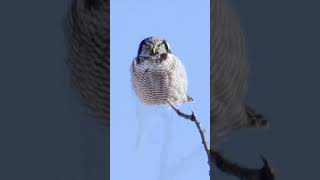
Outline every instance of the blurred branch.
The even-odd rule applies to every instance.
[[[261,157],[264,163],[263,167],[259,169],[252,169],[241,166],[224,158],[218,151],[212,150],[211,151],[211,157],[213,157],[215,163],[218,168],[223,172],[233,176],[237,177],[242,180],[275,180],[275,176],[272,170],[269,166],[267,161],[262,155]]]

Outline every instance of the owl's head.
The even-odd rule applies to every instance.
[[[159,56],[164,53],[171,53],[170,47],[166,40],[162,38],[156,37],[149,37],[145,39],[140,43],[138,52],[138,56]]]

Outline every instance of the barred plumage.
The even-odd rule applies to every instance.
[[[109,105],[109,83],[110,79],[109,70],[110,65],[109,60],[109,0],[74,0],[66,17],[65,31],[69,47],[68,56],[68,63],[71,70],[71,76],[73,85],[79,89],[83,102],[95,113],[97,117],[101,119],[103,123],[109,125],[110,118]]]
[[[132,86],[137,96],[145,103],[150,105],[154,105],[167,104],[168,101],[174,105],[186,102],[190,100],[189,96],[187,94],[187,85],[188,87],[187,75],[184,67],[180,60],[173,54],[172,54],[168,44],[164,39],[151,37],[152,38],[147,38],[141,42],[139,49],[138,55],[133,61],[130,69],[131,73]],[[157,48],[154,52],[154,55],[151,51],[152,47]]]
[[[246,46],[244,35],[240,28],[239,20],[232,10],[224,0],[213,0],[211,3],[211,61],[210,89],[211,99],[211,145],[215,142],[217,136],[219,136],[230,130],[243,127],[258,127],[265,126],[266,122],[260,114],[258,114],[244,102],[247,91],[248,68]]]

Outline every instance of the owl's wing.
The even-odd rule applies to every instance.
[[[170,58],[172,58],[173,65],[172,67],[173,69],[169,70],[174,74],[170,76],[174,77],[173,78],[173,82],[172,80],[173,86],[177,87],[176,89],[180,95],[183,100],[184,98],[186,102],[187,101],[188,85],[188,78],[186,69],[182,62],[176,55],[172,54],[171,53]]]
[[[137,73],[137,69],[135,68],[136,64],[136,59],[138,58],[134,58],[132,62],[130,67],[131,81],[132,87],[136,94],[140,91],[140,86],[137,85],[138,79],[139,78]]]

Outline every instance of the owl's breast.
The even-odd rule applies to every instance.
[[[181,101],[185,99],[186,95],[186,83],[180,83],[181,78],[185,79],[186,77],[181,77],[180,68],[179,64],[173,58],[169,56],[160,63],[150,60],[151,61],[146,61],[140,64],[136,64],[136,62],[133,62],[132,67],[132,81],[133,87],[137,95],[144,103],[149,104],[167,104],[167,100],[176,101]]]

